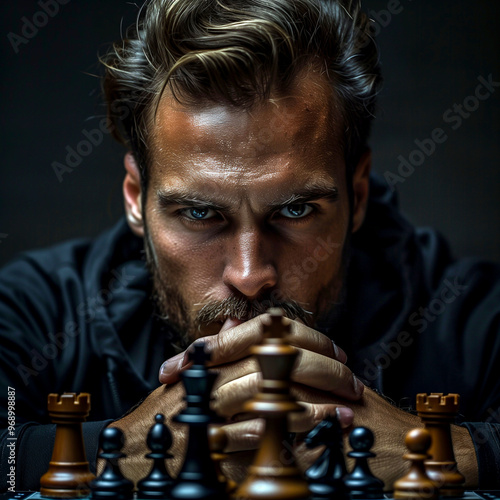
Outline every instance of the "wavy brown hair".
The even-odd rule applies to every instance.
[[[309,64],[319,66],[328,79],[341,105],[344,135],[344,153],[349,173],[356,164],[366,145],[375,106],[375,100],[381,81],[377,48],[370,32],[370,22],[356,0],[149,0],[141,9],[136,24],[129,28],[124,39],[116,43],[102,59],[105,69],[103,87],[107,104],[110,127],[115,137],[133,151],[141,169],[143,188],[147,185],[148,140],[155,109],[164,90],[168,87],[176,99],[188,105],[207,101],[220,102],[245,109],[270,97],[272,93],[284,93],[299,71]]]

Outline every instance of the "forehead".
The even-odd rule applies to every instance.
[[[161,176],[164,182],[185,179],[186,175],[199,178],[229,174],[243,182],[251,182],[255,178],[267,175],[276,168],[283,170],[294,170],[297,176],[310,176],[315,171],[325,174],[326,166],[343,163],[343,145],[340,139],[342,126],[339,108],[330,85],[322,75],[311,71],[298,76],[285,95],[275,96],[248,109],[237,109],[226,104],[202,103],[198,106],[186,106],[176,101],[170,93],[166,93],[160,100],[152,129],[150,148],[151,167],[150,178]]]

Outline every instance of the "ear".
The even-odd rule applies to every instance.
[[[125,209],[128,223],[132,231],[138,236],[143,237],[144,235],[144,230],[141,199],[142,194],[141,189],[141,181],[139,168],[135,159],[135,158],[131,152],[127,152],[124,158],[124,163],[126,174],[123,184],[123,190]]]
[[[353,205],[352,228],[352,232],[357,231],[361,226],[365,218],[366,210],[369,194],[369,176],[371,168],[371,161],[372,157],[370,149],[367,149],[361,157],[357,165],[353,174]]]

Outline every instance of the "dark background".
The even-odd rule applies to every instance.
[[[20,251],[48,245],[68,238],[94,235],[117,220],[123,212],[121,198],[122,148],[106,134],[70,173],[64,173],[60,182],[52,168],[53,162],[66,163],[67,147],[76,148],[88,132],[98,128],[104,111],[100,98],[97,57],[111,41],[120,38],[120,25],[126,26],[134,21],[137,5],[123,0],[66,0],[52,17],[40,15],[42,3],[55,4],[56,0],[2,2],[0,8],[1,59],[0,98],[1,133],[0,190],[0,265]],[[442,128],[449,137],[398,186],[403,209],[415,224],[435,226],[449,239],[457,257],[475,255],[500,261],[500,169],[500,88],[487,99],[454,131],[444,118],[446,111],[473,94],[481,76],[500,82],[500,1],[366,0],[362,3],[374,20],[378,30],[385,84],[372,140],[375,171],[398,174],[399,156],[407,158],[417,147],[414,141],[428,138],[436,127]],[[24,18],[40,23],[38,32],[14,49],[8,33],[22,35]]]

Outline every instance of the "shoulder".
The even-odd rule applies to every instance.
[[[432,228],[416,228],[399,212],[394,194],[378,180],[374,179],[372,194],[365,223],[358,234],[354,236],[347,292],[347,307],[356,357],[355,368],[361,373],[366,373],[367,361],[387,367],[384,377],[385,389],[399,397],[418,392],[459,392],[463,394],[464,410],[478,418],[483,417],[489,408],[500,404],[500,383],[495,368],[500,361],[500,264],[476,258],[455,260],[444,238]]]
[[[138,256],[140,252],[140,240],[131,234],[124,220],[120,222],[94,239],[76,239],[60,243],[51,247],[22,253],[14,260],[5,265],[0,271],[0,285],[13,285],[14,289],[22,291],[24,287],[37,295],[37,286],[42,284],[46,287],[59,285],[72,276],[83,283],[88,282],[106,272],[107,268],[120,260],[125,261]]]
[[[130,232],[123,221],[93,240],[83,239],[68,241],[46,249],[24,253],[0,270],[0,342],[3,348],[0,352],[0,381],[20,387],[31,385],[30,398],[35,399],[48,392],[49,386],[54,388],[57,380],[64,382],[64,374],[72,373],[73,384],[90,377],[86,364],[98,351],[97,345],[104,337],[111,346],[119,345],[119,338],[115,331],[111,307],[116,303],[131,308],[145,297],[147,292],[139,293],[147,276],[140,252],[142,242]],[[110,303],[110,294],[117,298]]]
[[[84,303],[89,295],[94,295],[103,288],[103,282],[108,283],[119,274],[120,267],[140,257],[141,240],[132,235],[124,221],[121,221],[95,239],[78,239],[65,242],[49,248],[23,253],[0,270],[0,304],[1,316],[0,325],[4,331],[9,321],[15,324],[28,323],[32,326],[43,325],[45,331],[49,330],[65,319],[66,313],[76,310],[79,304]]]

